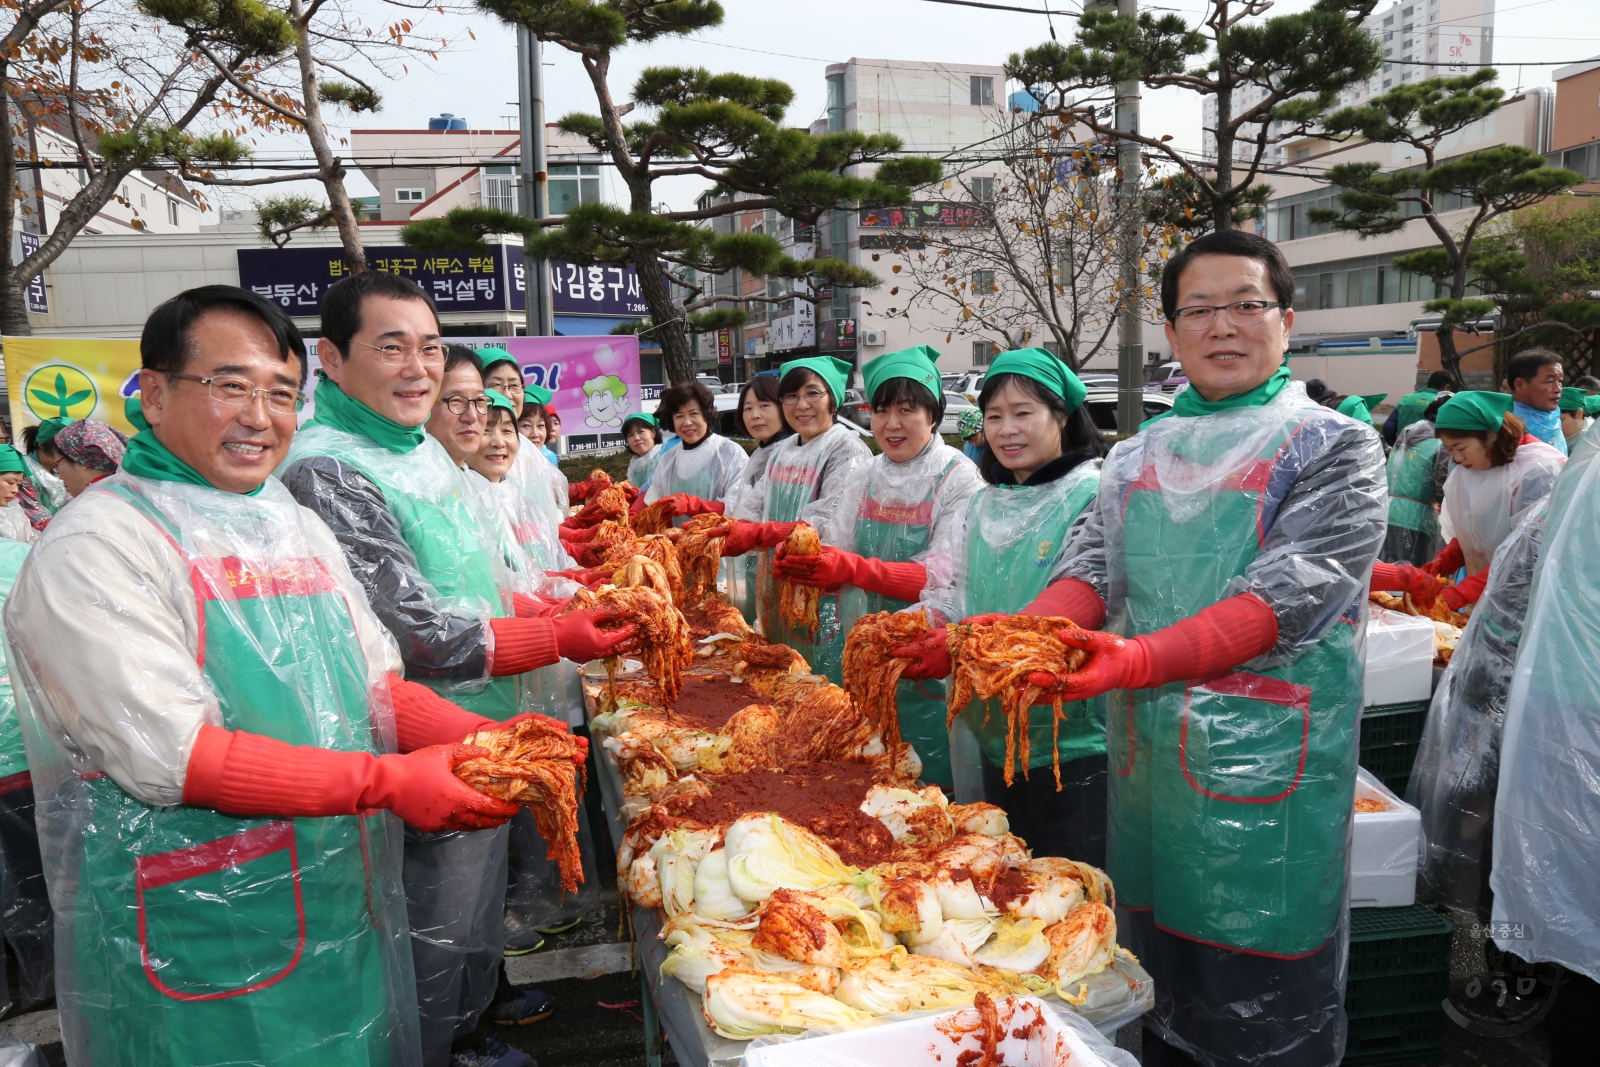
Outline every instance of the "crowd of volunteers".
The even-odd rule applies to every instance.
[[[1374,425],[1384,395],[1344,395],[1290,378],[1293,276],[1276,246],[1250,233],[1199,237],[1169,261],[1160,282],[1166,337],[1189,382],[1170,410],[1114,443],[1088,417],[1085,384],[1051,352],[1026,348],[995,356],[952,447],[939,432],[947,404],[933,348],[880,354],[859,367],[875,448],[839,416],[855,366],[827,355],[795,359],[743,386],[733,417],[742,442],[720,435],[714,397],[699,383],[676,384],[621,424],[636,509],[660,504],[678,526],[705,512],[724,515],[722,588],[770,640],[790,645],[835,683],[850,628],[875,611],[924,611],[930,632],[894,653],[908,662],[897,691],[901,731],[920,756],[924,779],[960,800],[999,804],[1033,852],[1104,866],[1115,887],[1119,937],[1155,979],[1143,1063],[1333,1067],[1344,1053],[1350,847],[1369,592],[1388,591],[1471,615],[1430,709],[1408,796],[1424,817],[1420,899],[1518,930],[1499,949],[1565,973],[1546,1022],[1554,1065],[1591,1061],[1584,1019],[1600,1006],[1600,653],[1599,440],[1600,380],[1566,386],[1560,358],[1536,348],[1509,359],[1504,391],[1455,391],[1440,373]],[[592,486],[569,484],[554,460],[560,418],[508,352],[447,343],[428,295],[406,279],[371,271],[338,282],[323,302],[313,416],[302,423],[308,365],[300,332],[273,302],[228,285],[194,288],[155,308],[144,328],[131,440],[101,421],[48,419],[0,450],[0,581],[8,672],[0,686],[0,908],[15,1006],[57,1002],[70,1064],[343,1064],[516,1067],[532,1062],[483,1025],[533,1023],[557,1010],[548,995],[513,986],[503,964],[596,906],[595,839],[579,806],[586,888],[564,897],[530,812],[468,788],[451,771],[475,752],[462,739],[542,713],[585,733],[578,665],[623,649],[638,631],[567,602],[604,576],[579,567],[585,534],[566,516]],[[1028,771],[1007,784],[1005,722],[976,702],[946,719],[949,626],[1018,614],[1072,619],[1059,640],[1088,657],[1074,674],[1029,676],[1049,700],[1031,709]],[[812,635],[777,612],[780,580],[818,588],[820,628]],[[800,521],[818,531],[820,554],[789,554],[785,542]]]

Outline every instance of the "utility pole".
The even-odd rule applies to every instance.
[[[549,217],[541,42],[524,27],[517,28],[521,157],[520,207],[524,216],[539,220]],[[547,262],[525,256],[525,269],[527,332],[529,336],[553,336],[553,302]]]
[[[1142,168],[1140,146],[1131,140],[1119,139],[1117,149],[1118,165],[1121,175],[1119,194],[1123,199],[1124,221],[1120,253],[1123,290],[1129,302],[1119,318],[1117,430],[1124,435],[1134,434],[1143,420],[1144,350],[1142,339],[1142,279],[1138,264],[1142,218],[1133,208],[1139,199]],[[1136,78],[1116,84],[1115,129],[1132,133],[1139,132],[1140,81]],[[1138,0],[1116,0],[1117,14],[1136,19]]]

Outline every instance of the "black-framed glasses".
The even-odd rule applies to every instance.
[[[1175,322],[1182,330],[1199,331],[1209,328],[1214,321],[1216,313],[1223,312],[1233,326],[1245,326],[1259,324],[1270,309],[1288,307],[1285,303],[1245,300],[1218,306],[1195,305],[1178,309],[1173,316]]]
[[[412,358],[419,358],[425,367],[442,366],[445,361],[444,345],[437,343],[425,344],[421,346],[410,346],[391,342],[380,346],[352,340],[355,344],[379,352],[383,363],[390,366],[402,366],[408,364]]]
[[[459,416],[465,413],[469,407],[479,414],[486,414],[490,402],[488,396],[472,397],[466,397],[458,395],[453,395],[448,397],[440,397],[437,403],[442,404],[451,414]]]
[[[205,385],[212,399],[233,406],[244,406],[253,402],[258,395],[265,397],[268,408],[279,413],[292,413],[300,411],[307,398],[299,391],[286,386],[257,387],[246,379],[230,376],[201,377],[180,372],[166,372],[167,377],[191,381]]]

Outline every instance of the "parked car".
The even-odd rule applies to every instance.
[[[946,408],[944,417],[939,426],[939,432],[946,435],[959,433],[958,420],[963,411],[976,409],[975,403],[969,400],[965,396],[946,391]]]
[[[1118,390],[1114,389],[1092,388],[1085,399],[1092,421],[1103,433],[1117,433]],[[1143,397],[1144,419],[1152,418],[1171,410],[1174,401],[1171,395],[1146,388]]]
[[[954,382],[945,384],[944,389],[947,394],[955,394],[964,396],[968,399],[975,401],[981,390],[987,371],[974,370],[956,375]]]
[[[724,383],[719,379],[713,376],[706,374],[700,374],[696,376],[696,381],[700,384],[704,385],[713,395],[718,395],[724,393]]]
[[[858,427],[865,428],[870,432],[871,422],[871,405],[867,402],[861,389],[853,388],[847,388],[845,396],[845,401],[839,413],[842,417]]]
[[[1147,388],[1154,388],[1164,393],[1175,394],[1188,385],[1188,378],[1183,374],[1181,363],[1174,361],[1161,364],[1152,374],[1147,384]]]

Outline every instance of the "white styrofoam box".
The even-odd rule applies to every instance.
[[[911,1018],[774,1043],[759,1038],[745,1051],[742,1067],[954,1067],[962,1053],[981,1049],[976,1031],[977,1009],[970,1008],[938,1013],[921,1013]],[[1121,1062],[1121,1057],[1085,1023],[1068,1024],[1043,1001],[1033,997],[1014,996],[995,999],[1002,1037],[996,1043],[996,1063],[1041,1067],[1108,1067],[1108,1061]],[[1040,1025],[1027,1025],[1028,1036],[1019,1038],[1012,1035],[1037,1017]],[[1105,1058],[1091,1047],[1092,1041],[1109,1054]]]
[[[1432,620],[1373,606],[1370,610],[1366,633],[1364,701],[1367,707],[1430,699],[1432,691],[1432,666],[1435,654],[1435,627]]]
[[[1416,877],[1421,841],[1420,813],[1389,790],[1365,768],[1358,767],[1355,799],[1379,798],[1389,806],[1386,811],[1367,813],[1355,812],[1352,838],[1350,883],[1350,907],[1405,907],[1414,904]]]

